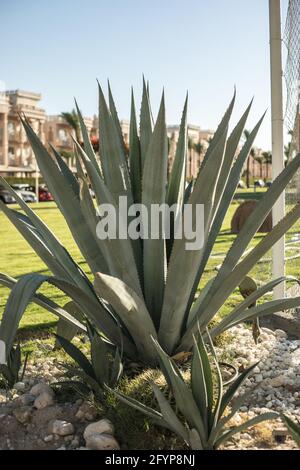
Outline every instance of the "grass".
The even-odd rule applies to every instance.
[[[50,274],[43,262],[35,255],[33,251],[13,226],[6,218],[3,213],[0,213],[0,270],[16,278],[30,272],[38,272],[44,274]],[[66,224],[55,204],[51,202],[31,205],[41,218],[54,232],[80,266],[90,275],[87,266],[74,242]],[[209,279],[216,275],[216,269],[229,249],[235,237],[230,231],[230,221],[237,207],[237,201],[233,201],[229,210],[200,284],[200,290]],[[21,335],[30,337],[47,335],[55,327],[56,317],[35,304],[30,304],[27,309],[21,321],[20,328]],[[254,278],[261,282],[269,280],[271,276],[271,263],[258,263],[251,273]],[[64,294],[52,286],[44,284],[39,292],[43,293],[62,306],[68,301]],[[232,309],[241,298],[237,289],[227,301],[219,313],[223,315]],[[300,265],[300,258],[287,262],[287,274],[298,276]],[[9,290],[0,286],[0,316],[3,311],[9,294]],[[287,236],[287,241],[300,232],[300,222],[298,222]],[[264,235],[258,233],[249,246],[254,246]],[[248,194],[249,190],[242,190],[244,194]],[[267,256],[271,256],[270,252]]]

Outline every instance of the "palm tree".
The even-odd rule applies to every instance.
[[[269,166],[271,165],[272,161],[272,153],[269,151],[265,151],[261,153],[264,159],[264,161],[266,165],[266,179],[269,179]]]
[[[254,159],[255,159],[257,155],[257,150],[254,148],[256,147],[252,147],[250,151],[249,155],[247,159],[247,163],[246,178],[246,185],[248,189],[250,186],[250,156]],[[250,131],[246,129],[244,131],[244,137],[246,141],[248,139],[250,135]],[[254,175],[255,174],[251,175],[254,176]]]
[[[81,136],[80,130],[80,126],[78,116],[74,108],[71,112],[62,112],[61,115],[64,119],[74,131],[75,132],[75,136],[77,141],[80,142]]]
[[[262,153],[258,153],[254,156],[255,162],[256,160],[259,164],[260,168],[260,179],[264,178],[263,177],[263,167],[264,157]]]

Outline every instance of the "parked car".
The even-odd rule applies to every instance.
[[[7,204],[15,203],[16,201],[11,195],[8,190],[1,186],[0,187],[0,200]]]
[[[46,186],[39,186],[39,201],[43,202],[48,201],[52,201],[54,200],[52,195]]]
[[[18,192],[18,193],[26,203],[32,203],[37,202],[37,198],[35,192],[33,191],[31,186],[27,184],[13,184],[11,185],[14,190]]]
[[[265,182],[261,179],[257,180],[254,183],[254,187],[262,188],[265,187]]]

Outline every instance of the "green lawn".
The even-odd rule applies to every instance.
[[[42,261],[38,258],[12,225],[1,212],[0,214],[0,271],[17,278],[24,274],[31,272],[37,272],[45,274],[49,273]],[[65,223],[63,218],[54,203],[40,203],[32,206],[40,216],[55,233],[81,267],[86,271],[87,267],[80,254]],[[222,262],[222,258],[230,247],[235,236],[230,233],[230,220],[237,207],[237,202],[233,202],[231,206],[211,256],[200,287],[201,288],[205,282],[216,274],[216,267]],[[34,304],[29,304],[21,323],[21,329],[42,329],[55,325],[56,317]],[[265,281],[270,279],[270,263],[262,263],[257,265],[251,274],[259,281]],[[51,286],[45,285],[39,290],[61,305],[67,301],[66,297],[58,290]],[[287,274],[299,276],[300,258],[287,262]],[[222,315],[229,311],[241,297],[236,290],[221,310]],[[9,292],[6,288],[0,287],[0,316],[3,311]],[[300,222],[298,222],[287,236],[288,240],[296,233],[300,233]],[[260,240],[263,235],[259,234],[253,239],[252,246]]]

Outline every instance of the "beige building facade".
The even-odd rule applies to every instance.
[[[4,176],[34,176],[37,168],[33,152],[28,142],[19,116],[24,113],[35,131],[47,147],[54,146],[65,158],[71,168],[75,170],[75,163],[72,157],[73,145],[71,136],[75,136],[75,132],[61,115],[46,115],[45,110],[40,107],[39,103],[41,99],[41,94],[20,90],[0,92],[0,174]],[[188,125],[188,143],[187,176],[189,180],[196,177],[197,175],[210,140],[214,136],[214,131],[193,125]],[[179,135],[179,125],[167,126],[167,131],[169,146],[169,163],[168,170],[171,171]],[[254,178],[269,178],[270,168],[263,165],[252,159],[250,163],[250,171]],[[84,118],[87,128],[92,140],[99,141],[99,130],[98,119],[95,115],[93,118]],[[120,120],[125,143],[129,144],[129,120]]]

